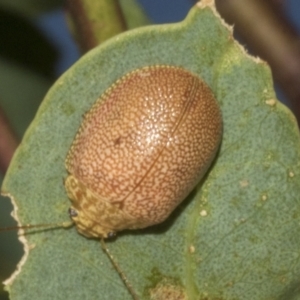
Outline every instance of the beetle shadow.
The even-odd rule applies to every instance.
[[[120,234],[140,235],[141,234],[146,235],[150,234],[151,235],[155,234],[156,235],[164,234],[166,232],[171,228],[178,218],[184,211],[192,201],[197,193],[197,189],[195,188],[186,198],[169,216],[165,221],[159,224],[148,227],[143,229],[139,229],[134,231],[128,231],[130,230],[125,231]]]

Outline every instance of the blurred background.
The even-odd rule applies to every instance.
[[[80,57],[82,47],[78,47],[70,33],[66,16],[68,10],[64,0],[0,0],[0,186],[12,154],[34,116],[39,105],[47,91],[56,79]],[[248,47],[249,52],[262,57],[270,63],[275,81],[278,98],[292,108],[296,116],[299,116],[300,86],[300,0],[216,0],[217,7],[229,23],[235,24],[235,34],[242,44]],[[169,23],[183,20],[191,7],[197,1],[189,0],[138,0],[140,7],[146,14],[150,23]],[[9,277],[14,270],[24,251],[18,241],[16,231],[0,232],[0,282]],[[0,228],[17,225],[10,215],[13,206],[6,197],[0,197]],[[0,284],[0,300],[9,299],[7,294]],[[122,5],[132,5],[130,0],[124,0]]]

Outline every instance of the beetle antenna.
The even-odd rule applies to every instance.
[[[61,227],[66,228],[70,227],[74,225],[74,222],[72,221],[64,221],[66,222],[57,223],[39,224],[29,224],[20,226],[16,226],[0,228],[0,232],[7,231],[22,229],[40,228],[52,228]]]
[[[128,280],[124,273],[121,269],[119,265],[114,258],[110,252],[103,238],[101,240],[101,245],[102,249],[106,254],[110,260],[112,264],[118,273],[125,285],[131,295],[134,300],[139,300],[139,298],[135,292],[131,284]]]

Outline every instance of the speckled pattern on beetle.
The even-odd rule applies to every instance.
[[[69,175],[66,179],[65,186],[72,203],[70,214],[80,233],[88,237],[106,238],[115,232],[127,229],[143,228],[163,222],[191,191],[207,171],[218,149],[222,134],[222,119],[219,107],[210,88],[200,77],[180,67],[157,65],[134,70],[121,78],[107,90],[86,114],[67,156],[66,165]]]

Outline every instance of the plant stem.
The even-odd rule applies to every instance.
[[[16,149],[18,145],[18,141],[15,134],[10,126],[10,125],[3,111],[0,106],[0,172],[4,174],[5,174],[10,162],[14,152]]]
[[[119,4],[117,0],[66,0],[68,10],[72,20],[76,36],[83,52],[85,52],[95,47],[107,39],[125,30],[126,30],[125,22]]]

